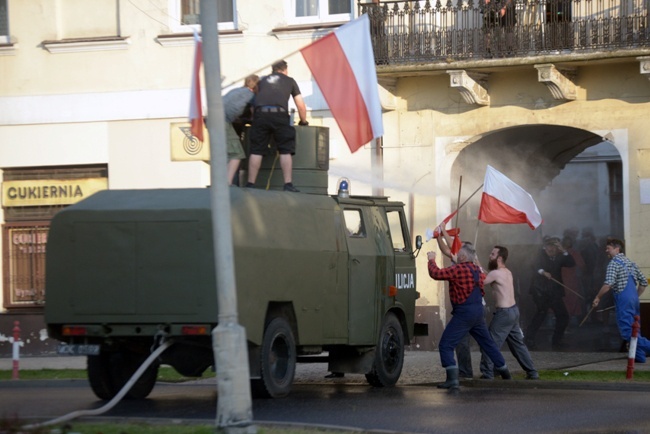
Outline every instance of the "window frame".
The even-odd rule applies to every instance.
[[[0,11],[2,10],[2,6],[4,6],[4,15],[0,12],[0,20],[4,20],[4,26],[6,29],[6,34],[0,34],[0,44],[10,44],[11,42],[10,30],[9,15],[9,0],[0,0]],[[4,27],[0,25],[0,28]]]
[[[170,27],[173,33],[192,33],[195,31],[200,32],[201,28],[200,24],[182,24],[182,18],[181,13],[182,9],[181,4],[182,0],[168,0],[168,7],[170,19]],[[229,0],[232,1],[233,13],[232,21],[218,22],[218,31],[233,30],[237,30],[237,0]]]
[[[45,269],[47,238],[49,234],[50,221],[25,221],[23,222],[9,222],[2,225],[3,251],[3,303],[6,310],[42,309],[45,303]],[[17,276],[13,271],[22,264],[14,261],[28,257],[19,258],[12,255],[14,251],[11,239],[15,231],[23,230],[37,235],[37,242],[25,243],[27,248],[36,250],[28,252],[24,255],[32,255],[30,260],[31,266],[29,278],[30,283],[38,285],[29,289],[37,291],[33,300],[16,300],[16,278],[28,275]],[[44,233],[44,240],[40,240],[40,233]]]
[[[313,16],[300,17],[296,16],[296,0],[285,0],[285,8],[288,24],[295,25],[316,24],[334,22],[346,22],[353,19],[354,0],[350,0],[350,8],[349,13],[335,14],[328,14],[328,0],[317,0],[319,5],[318,14]]]

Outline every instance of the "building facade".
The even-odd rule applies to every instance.
[[[351,0],[283,0],[266,3],[252,0],[218,0],[220,61],[224,92],[241,84],[248,73],[267,74],[273,61],[287,59],[290,75],[297,80],[307,103],[310,124],[330,127],[330,194],[341,175],[350,178],[352,194],[381,193],[408,204],[412,233],[424,235],[480,186],[488,163],[527,189],[536,199],[546,223],[540,228],[477,224],[478,193],[465,205],[458,221],[463,239],[475,241],[483,259],[494,242],[512,246],[513,257],[524,258],[516,265],[522,288],[526,286],[527,261],[543,236],[590,225],[599,236],[614,235],[627,239],[627,254],[650,274],[650,257],[647,212],[650,208],[650,143],[645,128],[650,110],[650,39],[647,1],[512,0],[506,3],[467,0],[444,4],[425,1],[389,1],[356,3]],[[10,354],[9,338],[15,321],[20,321],[27,354],[51,352],[56,344],[47,338],[42,319],[48,220],[60,209],[101,189],[204,187],[210,184],[210,163],[188,148],[186,131],[195,36],[198,26],[198,0],[0,0],[0,169],[2,177],[1,240],[2,309],[0,313],[0,354]],[[298,49],[365,12],[369,15],[383,111],[385,136],[351,155]],[[426,270],[426,254],[418,255],[422,314],[436,318],[428,344],[435,346],[442,326],[449,316],[444,285],[429,280]],[[430,240],[422,250],[436,248]]]

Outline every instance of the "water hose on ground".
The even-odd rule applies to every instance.
[[[79,417],[88,416],[95,416],[100,415],[112,409],[126,394],[147,369],[167,348],[173,344],[173,341],[164,341],[156,350],[154,350],[124,386],[117,395],[110,400],[107,404],[99,408],[90,410],[79,410],[51,420],[36,424],[32,424],[21,427],[27,430],[62,423]]]

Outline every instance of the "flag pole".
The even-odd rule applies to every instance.
[[[457,212],[481,189],[484,185],[485,184],[481,184],[464,202],[460,205],[458,207],[456,211]]]
[[[458,228],[458,224],[459,214],[458,210],[460,209],[460,204],[462,185],[462,174],[459,179],[459,186],[457,204],[457,211],[456,216],[455,223],[454,227]]]

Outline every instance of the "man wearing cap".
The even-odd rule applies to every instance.
[[[300,120],[299,125],[308,125],[306,118],[306,106],[297,83],[293,78],[288,76],[288,67],[286,61],[282,60],[272,64],[272,74],[261,78],[258,84],[258,92],[255,98],[255,110],[253,122],[250,131],[250,150],[248,170],[248,182],[245,187],[254,187],[255,183],[262,161],[262,157],[268,153],[269,145],[272,139],[280,155],[280,165],[284,180],[284,191],[299,192],[292,184],[292,157],[295,153],[295,129],[290,123],[290,116],[288,110],[288,98],[292,96],[297,108]]]
[[[562,268],[575,266],[575,260],[563,247],[559,237],[549,237],[544,240],[543,250],[537,261],[531,287],[531,294],[536,305],[536,312],[529,325],[526,332],[526,344],[530,349],[534,349],[536,334],[546,318],[549,308],[553,311],[555,318],[555,326],[552,338],[552,348],[556,350],[562,349],[564,333],[569,321],[569,316],[563,299],[565,292],[562,283]]]

